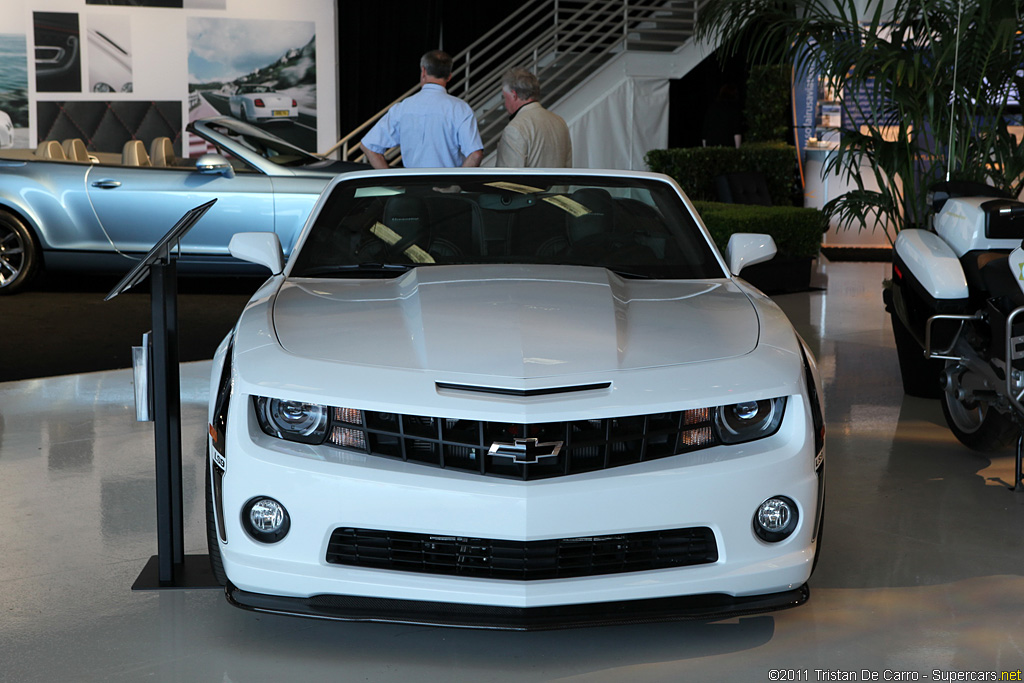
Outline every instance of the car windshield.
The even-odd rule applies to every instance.
[[[322,162],[323,160],[288,142],[278,137],[268,133],[255,126],[241,122],[225,119],[221,119],[215,124],[210,125],[211,130],[232,139],[243,146],[276,164],[289,167],[302,166]]]
[[[237,90],[238,94],[268,93],[273,92],[268,86],[262,85],[252,85],[248,86],[242,86]]]
[[[458,264],[558,264],[605,267],[625,277],[685,279],[725,277],[715,255],[676,191],[669,184],[651,179],[558,175],[480,175],[471,176],[423,176],[391,177],[384,183],[367,178],[337,184],[319,213],[290,271],[292,277],[394,277],[413,267]]]

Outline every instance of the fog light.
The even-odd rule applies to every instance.
[[[265,543],[274,543],[284,538],[290,527],[290,518],[284,506],[274,499],[267,497],[258,497],[250,500],[242,508],[242,524],[248,534],[256,540]]]
[[[796,504],[789,498],[782,496],[777,496],[768,499],[761,503],[754,515],[753,528],[756,535],[766,542],[778,542],[790,536],[796,528],[799,515]]]

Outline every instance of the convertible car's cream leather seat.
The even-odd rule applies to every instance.
[[[154,167],[162,167],[175,166],[177,161],[173,148],[173,145],[169,137],[156,137],[152,142],[150,148],[150,158],[151,162]]]
[[[69,161],[89,162],[90,160],[85,144],[81,139],[77,138],[63,140],[62,147],[64,155]]]
[[[141,166],[148,167],[152,165],[144,144],[141,140],[130,140],[124,144],[122,152],[122,165],[127,166]]]
[[[67,160],[62,148],[61,143],[55,140],[47,140],[40,142],[36,150],[35,155],[40,158],[54,160]]]

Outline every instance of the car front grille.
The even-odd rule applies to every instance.
[[[713,425],[713,410],[708,408],[644,415],[540,424],[516,424],[362,411],[359,424],[345,424],[334,429],[327,443],[348,448],[357,447],[373,455],[485,475],[527,480],[534,480],[600,470],[662,458],[719,444]]]
[[[526,581],[604,575],[715,563],[719,557],[714,533],[707,527],[688,528],[615,535],[531,541],[516,541],[434,535],[338,527],[332,534],[326,556],[327,563],[357,567],[465,577]]]

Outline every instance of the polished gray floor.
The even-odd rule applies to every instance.
[[[944,426],[938,402],[903,397],[890,328],[881,301],[884,264],[836,263],[825,266],[828,290],[775,297],[817,353],[826,385],[828,482],[824,544],[807,605],[786,612],[707,623],[675,623],[532,633],[500,633],[375,624],[347,624],[258,615],[230,607],[218,591],[131,592],[130,587],[156,548],[151,425],[134,422],[130,373],[117,371],[0,384],[0,681],[511,681],[769,681],[773,669],[791,670],[790,680],[844,680],[819,671],[875,671],[881,680],[909,671],[927,680],[953,672],[1015,672],[1024,667],[1024,493],[1011,493],[1013,456],[1009,452],[986,457],[961,447]],[[186,552],[204,553],[201,465],[208,363],[183,367],[186,524]]]

